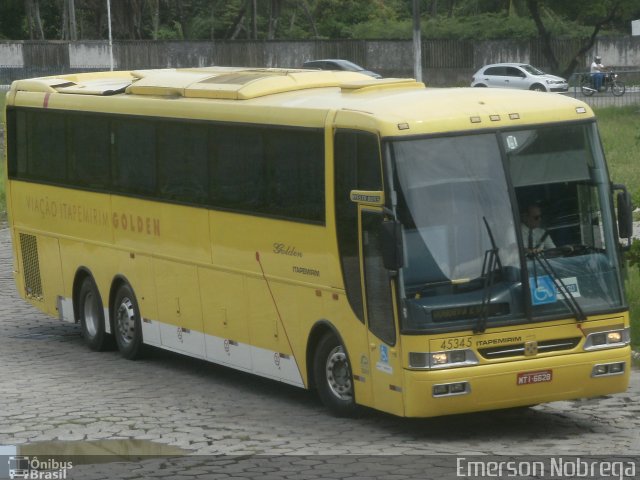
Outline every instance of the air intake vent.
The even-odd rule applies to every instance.
[[[479,353],[486,359],[506,358],[510,357],[521,356],[526,355],[526,349],[525,344],[515,344],[513,345],[478,349]],[[573,338],[569,338],[553,340],[549,340],[537,342],[537,347],[536,354],[546,353],[574,349],[579,343],[582,337],[575,337]]]
[[[37,242],[36,236],[20,233],[20,240],[25,290],[27,298],[34,299],[40,301],[44,299],[40,272]]]

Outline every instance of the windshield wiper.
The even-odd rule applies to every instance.
[[[536,260],[545,272],[552,280],[556,289],[562,294],[569,308],[579,322],[582,322],[586,320],[586,316],[576,299],[545,256],[543,252],[533,251],[530,254],[534,260],[533,269],[534,267],[534,278],[537,286],[537,281],[538,277],[535,268]]]
[[[496,244],[495,240],[490,227],[484,215],[483,218],[491,244],[492,248],[485,251],[481,275],[483,279],[483,294],[480,313],[476,326],[472,333],[483,333],[486,329],[491,301],[491,297],[494,281],[494,271],[502,271],[502,263],[499,256],[499,249]]]

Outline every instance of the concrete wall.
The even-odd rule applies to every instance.
[[[594,51],[602,57],[603,64],[609,66],[615,66],[634,67],[640,70],[640,37],[628,36],[630,37],[613,38],[598,42]]]
[[[300,67],[305,60],[321,58],[346,58],[386,76],[408,77],[413,75],[412,41],[406,40],[325,40],[321,41],[223,41],[207,42],[141,41],[118,41],[113,44],[114,69],[132,69],[220,65],[266,67]],[[422,46],[423,78],[431,85],[455,85],[468,83],[472,74],[481,66],[490,63],[513,61],[530,63],[546,69],[540,41],[493,41],[475,42],[448,40],[424,40]],[[61,41],[33,42],[27,41],[17,42],[1,41],[0,46],[0,85],[20,78],[78,71],[110,69],[110,53],[107,41],[65,42]],[[602,55],[604,65],[634,69],[640,69],[640,37],[629,36],[620,38],[601,38],[581,60],[582,69],[586,69],[595,53]],[[577,40],[554,40],[552,47],[561,61],[567,60],[580,47]]]

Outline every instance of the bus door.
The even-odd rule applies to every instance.
[[[384,265],[381,246],[382,225],[384,217],[381,207],[359,205],[359,232],[361,276],[363,291],[365,319],[368,330],[369,356],[369,367],[375,408],[399,415],[403,415],[403,384],[401,348],[397,331],[394,284],[390,272]]]

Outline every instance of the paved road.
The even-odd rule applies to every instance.
[[[158,351],[152,352],[147,360],[132,362],[120,358],[117,352],[93,353],[84,346],[77,326],[46,317],[18,298],[11,276],[11,253],[8,229],[0,229],[0,445],[23,445],[55,441],[68,446],[117,444],[129,448],[158,445],[179,447],[192,454],[216,457],[191,456],[176,464],[167,460],[120,464],[117,476],[113,466],[98,466],[76,478],[132,478],[173,475],[187,472],[190,478],[286,478],[280,473],[297,471],[295,478],[430,478],[454,473],[455,457],[443,455],[588,455],[615,454],[640,455],[640,372],[634,370],[630,388],[626,393],[582,401],[557,402],[523,410],[482,413],[421,420],[401,419],[366,410],[358,419],[337,419],[328,414],[312,393],[200,361]],[[409,460],[405,455],[419,455]]]

